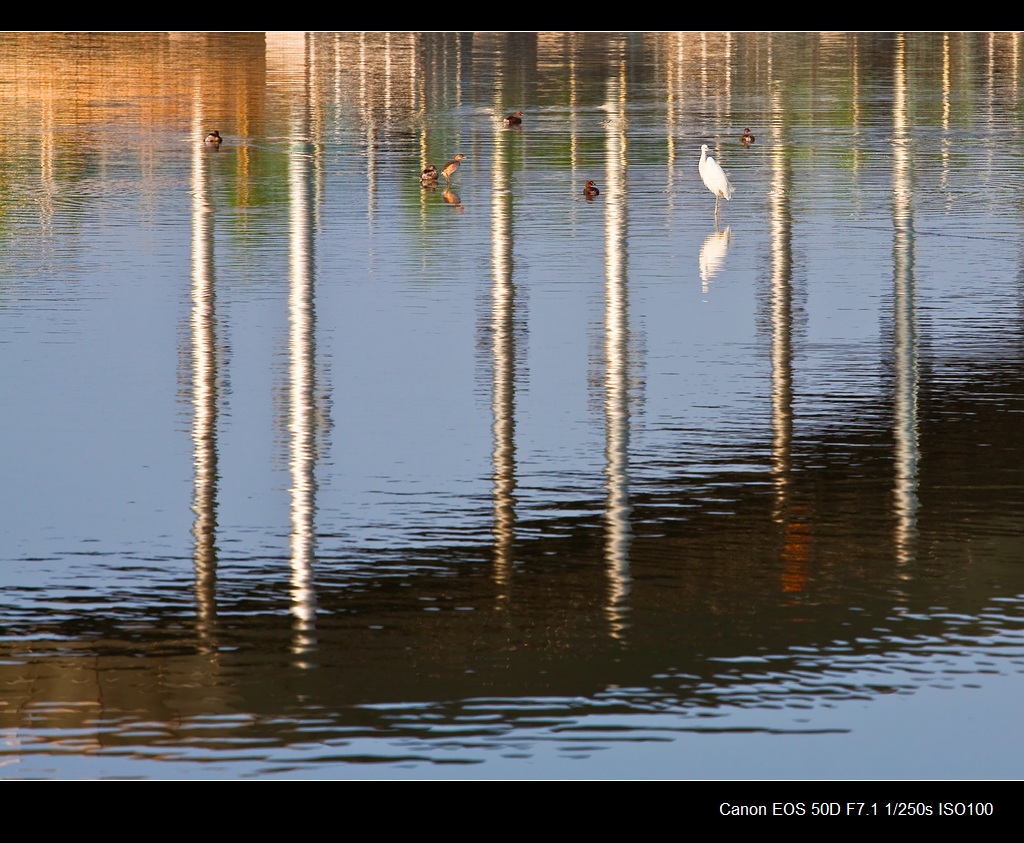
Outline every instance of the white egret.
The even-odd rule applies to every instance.
[[[705,143],[701,147],[701,155],[698,169],[703,182],[707,189],[716,196],[715,216],[717,220],[718,213],[719,197],[724,197],[727,201],[731,199],[734,190],[725,173],[718,163],[708,154],[709,148]]]

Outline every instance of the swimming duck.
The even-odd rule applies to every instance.
[[[583,191],[585,197],[590,198],[599,195],[600,191],[595,185],[594,181],[588,180],[585,184]]]
[[[743,145],[748,146],[754,142],[756,138],[751,132],[749,128],[745,128],[741,134],[739,139]]]
[[[215,146],[219,146],[223,140],[218,131],[215,130],[206,136],[204,143]]]
[[[454,159],[445,164],[440,173],[446,178],[446,182],[450,182],[451,177],[459,168],[461,164],[461,161],[468,157],[463,154],[457,154]]]
[[[506,116],[503,121],[505,126],[514,126],[521,125],[522,123],[523,112],[518,111],[513,114]]]
[[[437,168],[433,165],[428,165],[421,173],[421,185],[426,186],[430,186],[437,183],[439,175]]]

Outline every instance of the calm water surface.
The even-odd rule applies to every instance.
[[[1024,106],[1020,35],[484,34],[1,35],[0,361],[3,491],[0,527],[0,777],[1022,778],[1024,754],[1018,702],[1024,692],[1024,151],[1016,140]],[[706,142],[736,187],[718,214],[696,171]],[[466,154],[449,187],[420,188],[419,170]],[[219,150],[200,143],[214,127],[226,138]],[[524,125],[506,129],[500,118],[519,109]],[[581,192],[587,178],[602,190],[591,202]]]

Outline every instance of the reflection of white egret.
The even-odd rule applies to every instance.
[[[733,188],[722,168],[708,153],[709,147],[705,143],[701,147],[701,156],[698,169],[703,182],[707,189],[716,196],[715,217],[717,218],[718,213],[719,197],[724,197],[728,202],[733,194]]]
[[[700,275],[703,282],[707,282],[720,271],[727,254],[731,228],[727,227],[724,231],[715,231],[706,238],[699,252],[699,261]]]

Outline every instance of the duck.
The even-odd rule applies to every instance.
[[[522,124],[523,112],[519,111],[505,117],[503,121],[505,126],[517,126]]]
[[[204,142],[207,144],[214,146],[219,146],[222,142],[223,138],[220,136],[219,131],[215,130],[205,137]]]
[[[441,171],[441,176],[442,174],[448,183],[452,175],[459,169],[462,160],[466,160],[467,156],[461,153],[455,155],[454,159],[445,164]]]
[[[424,169],[422,170],[420,180],[422,186],[431,186],[437,183],[439,175],[437,168],[433,165],[429,165]]]
[[[756,138],[751,132],[749,128],[744,128],[744,129],[740,136],[740,141],[743,145],[748,146],[754,142]]]
[[[600,191],[595,185],[594,181],[588,180],[585,184],[583,191],[584,196],[588,199],[599,195]]]

